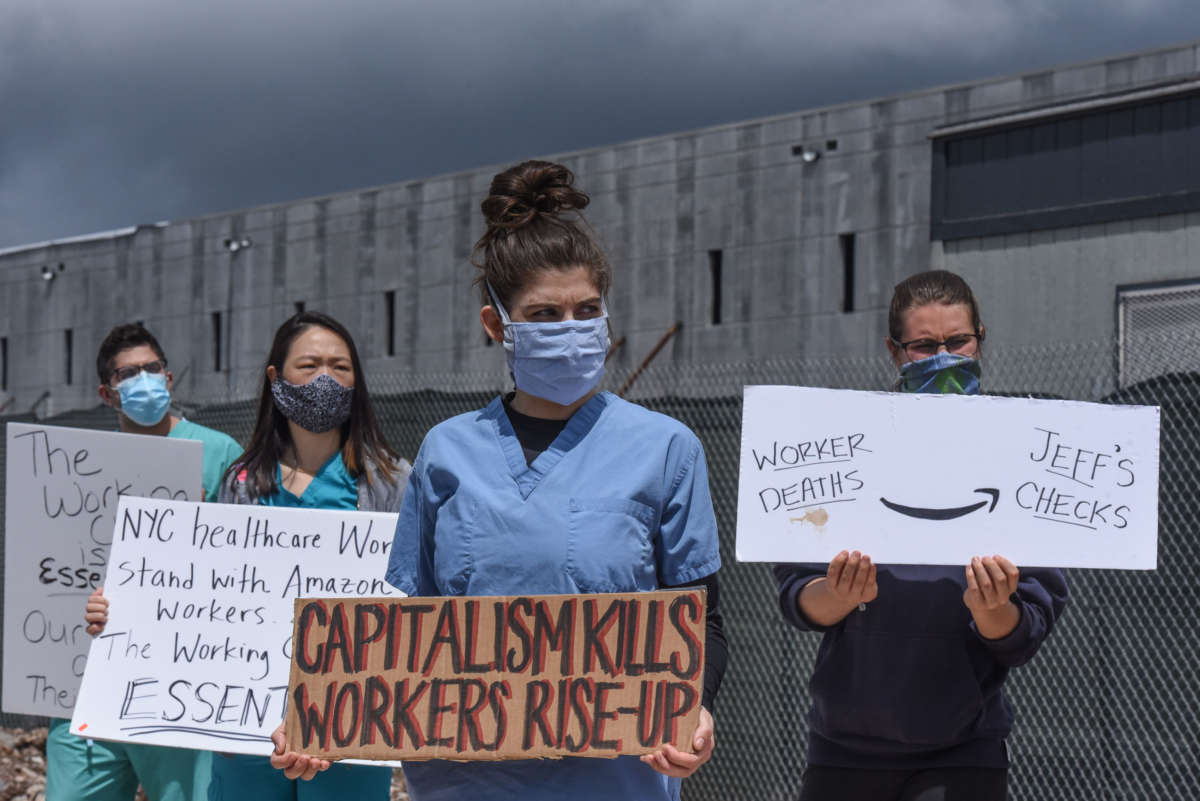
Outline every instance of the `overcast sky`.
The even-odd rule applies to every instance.
[[[180,0],[10,0],[0,3],[0,247],[321,194],[823,105],[1181,43],[1200,36],[1200,4],[1192,0],[580,0],[338,0]]]

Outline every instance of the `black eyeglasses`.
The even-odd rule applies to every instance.
[[[949,353],[962,355],[976,347],[983,338],[981,334],[973,333],[969,334],[958,334],[941,341],[930,339],[919,339],[903,342],[892,339],[893,344],[903,349],[910,359],[915,360],[935,355],[944,346]]]
[[[118,368],[113,371],[110,376],[110,384],[114,383],[119,384],[126,380],[134,377],[144,371],[151,374],[160,374],[166,371],[167,363],[166,359],[159,359],[139,365],[129,365]]]

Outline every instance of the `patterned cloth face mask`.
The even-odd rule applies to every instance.
[[[313,433],[322,433],[338,427],[349,418],[354,389],[341,384],[328,373],[321,373],[306,384],[293,384],[279,377],[271,383],[271,391],[276,406],[288,420]]]
[[[504,324],[504,346],[509,367],[517,389],[566,407],[583,397],[597,385],[604,373],[609,344],[608,316],[605,308],[599,317],[586,320],[567,320],[556,322],[513,322],[489,284],[491,299]]]
[[[901,392],[921,393],[977,395],[980,391],[981,363],[976,359],[946,352],[941,352],[929,357],[904,364],[900,369],[898,388]]]
[[[116,387],[119,393],[122,413],[136,424],[145,427],[153,426],[161,421],[169,409],[171,396],[166,384],[166,375],[160,372],[153,374],[142,370],[138,374],[119,383]]]

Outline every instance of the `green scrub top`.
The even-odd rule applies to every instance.
[[[277,463],[276,472],[276,491],[259,500],[262,505],[325,509],[348,509],[353,510],[358,508],[358,488],[357,481],[346,468],[340,450],[323,465],[299,497],[283,487],[281,468]]]
[[[390,768],[335,763],[326,771],[318,774],[310,781],[285,779],[283,772],[273,768],[265,757],[235,754],[228,757],[214,756],[208,801],[242,801],[249,798],[259,801],[336,801],[349,798],[388,801],[392,774]],[[299,497],[283,487],[281,467],[277,464],[275,492],[258,498],[258,504],[270,506],[352,510],[358,508],[358,485],[345,466],[340,451],[323,465]]]
[[[203,445],[202,470],[202,482],[205,493],[205,500],[215,502],[218,496],[222,477],[226,471],[243,453],[243,449],[235,440],[225,433],[203,426],[181,418],[170,431],[167,436],[171,438],[200,441]]]

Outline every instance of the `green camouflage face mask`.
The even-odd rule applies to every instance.
[[[926,358],[904,364],[900,370],[899,390],[903,392],[943,394],[959,394],[974,395],[980,392],[981,365],[979,361],[965,356],[943,352]]]

